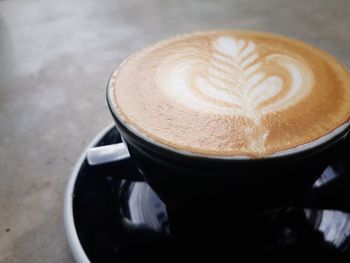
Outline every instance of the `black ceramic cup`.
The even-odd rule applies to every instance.
[[[249,207],[254,210],[261,211],[275,209],[289,204],[297,194],[309,188],[338,153],[342,143],[349,131],[350,121],[344,124],[325,136],[305,145],[261,159],[256,159],[232,156],[224,157],[201,155],[191,152],[178,150],[155,141],[123,121],[116,111],[113,99],[111,81],[109,81],[107,88],[107,102],[117,128],[123,139],[124,144],[117,147],[127,147],[132,160],[137,166],[142,176],[165,203],[169,207],[185,209],[219,209],[220,206]],[[116,156],[110,160],[115,161],[120,160],[111,150],[108,154]],[[128,158],[128,155],[123,155],[122,159]]]

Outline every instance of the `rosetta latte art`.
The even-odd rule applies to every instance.
[[[266,114],[279,111],[294,105],[310,93],[313,85],[312,80],[312,73],[305,63],[286,55],[275,53],[267,54],[263,59],[256,48],[256,44],[252,41],[247,41],[227,36],[221,36],[212,42],[212,46],[209,50],[192,50],[196,54],[191,56],[185,54],[181,57],[177,55],[171,58],[173,67],[160,67],[159,79],[162,81],[161,85],[172,99],[184,104],[188,107],[202,111],[208,111],[218,114],[240,116],[247,118],[253,121],[255,125],[254,129],[247,127],[245,132],[247,136],[251,137],[250,148],[254,148],[259,152],[263,152],[265,148],[265,141],[269,134],[269,130],[261,123],[261,118]]]
[[[238,40],[232,37],[221,36],[213,44],[213,48],[208,60],[201,60],[200,56],[205,54],[200,54],[192,59],[187,56],[176,58],[168,74],[160,73],[160,79],[168,83],[164,87],[169,96],[190,107],[225,114],[245,116],[258,123],[263,115],[281,110],[295,104],[310,93],[312,86],[312,72],[301,62],[294,58],[281,54],[269,54],[262,60],[253,41]],[[264,64],[268,64],[275,68],[273,73],[264,72]],[[276,74],[280,70],[282,76]]]

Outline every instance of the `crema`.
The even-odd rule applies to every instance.
[[[213,31],[204,33],[187,34],[166,40],[144,49],[129,57],[114,73],[111,82],[115,109],[124,122],[150,138],[167,146],[204,155],[226,156],[245,155],[256,157],[265,157],[281,151],[294,148],[315,140],[327,134],[350,119],[350,75],[346,68],[334,58],[317,48],[297,40],[273,34],[247,31]]]

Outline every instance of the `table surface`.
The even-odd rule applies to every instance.
[[[131,0],[113,0],[97,1],[91,0],[61,1],[27,0],[0,0],[0,262],[74,262],[65,237],[63,222],[63,200],[65,185],[76,160],[94,135],[112,121],[105,102],[105,87],[110,73],[129,54],[146,45],[175,34],[213,29],[234,28],[270,31],[301,39],[324,49],[350,67],[350,15],[350,6],[348,0],[325,1],[321,0],[264,0],[176,1],[154,0],[141,1]]]

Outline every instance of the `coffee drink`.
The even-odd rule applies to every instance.
[[[350,119],[350,75],[346,68],[334,58],[317,48],[296,40],[273,34],[247,31],[213,31],[209,32],[184,35],[160,42],[142,50],[131,56],[116,70],[111,79],[113,103],[116,111],[125,124],[157,142],[173,148],[211,156],[230,156],[243,155],[257,158],[266,157],[278,152],[297,147],[313,141],[329,133]]]

